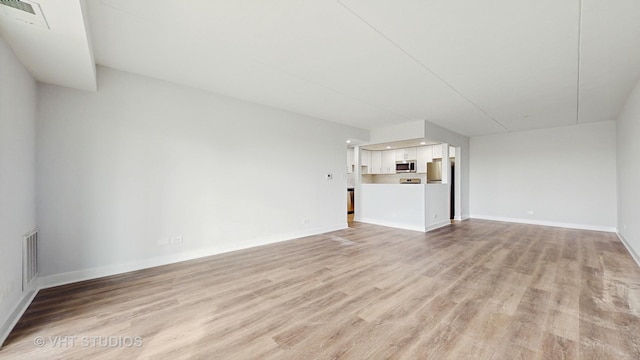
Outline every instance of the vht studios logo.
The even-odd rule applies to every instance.
[[[59,348],[85,347],[104,348],[141,347],[143,346],[143,341],[142,337],[136,336],[135,337],[129,336],[51,336],[47,337],[38,337],[34,338],[34,345],[41,347],[49,346]]]

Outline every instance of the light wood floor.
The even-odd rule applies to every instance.
[[[614,234],[474,220],[469,220],[425,234],[357,223],[342,231],[41,291],[0,352],[0,358],[23,359],[178,359],[187,358],[224,359],[640,359],[640,270]],[[142,347],[96,346],[80,342],[83,337],[110,337],[117,339],[141,337]],[[53,344],[57,336],[77,336],[75,344]],[[43,348],[33,345],[38,336],[46,340]]]

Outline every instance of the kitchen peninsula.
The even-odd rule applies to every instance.
[[[359,163],[352,166],[357,189],[356,193],[357,205],[355,216],[356,221],[417,231],[426,232],[450,224],[450,186],[445,175],[441,181],[434,182],[428,181],[427,170],[427,164],[431,162],[440,163],[443,156],[448,159],[455,156],[454,148],[449,149],[447,143],[427,146],[386,150],[374,150],[360,149],[360,156],[354,156],[354,160],[359,158]],[[396,165],[403,163],[415,163],[415,169],[406,172]]]
[[[360,184],[360,211],[357,217],[357,221],[418,231],[429,231],[446,225],[450,223],[449,217],[448,184]]]

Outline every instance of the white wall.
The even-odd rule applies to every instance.
[[[36,83],[0,36],[0,345],[10,329],[12,320],[11,315],[24,299],[25,295],[22,291],[22,236],[36,227],[35,196],[35,123]]]
[[[618,210],[618,230],[630,247],[640,265],[640,221],[640,104],[640,80],[628,99],[622,112],[617,121],[617,150]]]
[[[616,122],[609,121],[582,125],[471,138],[471,213],[472,217],[611,231],[616,228]],[[534,211],[532,215],[526,214],[529,210]]]
[[[456,187],[459,187],[460,196],[456,196],[456,203],[461,215],[462,220],[470,217],[470,138],[451,131],[429,122],[425,120],[425,138],[440,141],[457,148],[456,159]],[[448,166],[444,171],[449,171]]]
[[[379,127],[371,129],[370,138],[370,143],[373,144],[383,143],[423,138],[425,131],[425,121],[420,120],[411,122],[397,124]]]
[[[38,213],[41,232],[42,268],[48,283],[63,282],[258,245],[339,228],[346,227],[346,138],[368,138],[365,131],[208,93],[148,78],[104,68],[98,68],[98,93],[82,92],[50,85],[40,85],[38,108]],[[157,246],[158,241],[182,235],[184,244]],[[326,173],[333,173],[333,181],[326,181]]]

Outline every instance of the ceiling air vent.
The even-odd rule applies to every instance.
[[[0,14],[4,15],[3,18],[7,18],[24,24],[41,27],[46,29],[50,29],[39,4],[30,0],[0,0]]]
[[[28,12],[32,14],[32,15],[36,15],[32,5],[22,1],[16,0],[0,0],[0,4],[15,8],[16,9]]]

